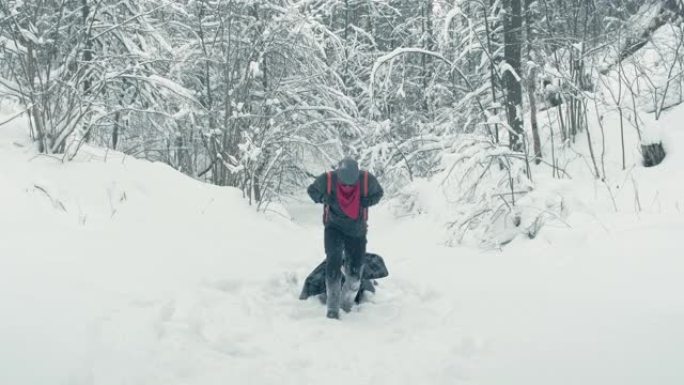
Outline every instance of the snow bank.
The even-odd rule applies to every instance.
[[[74,161],[63,164],[58,157],[37,155],[27,138],[27,122],[20,118],[0,128],[0,300],[2,307],[0,322],[0,384],[30,384],[53,383],[67,373],[79,373],[74,368],[88,364],[92,342],[98,340],[98,330],[116,308],[148,308],[169,297],[207,282],[228,286],[234,281],[238,286],[263,277],[278,277],[294,261],[311,256],[312,247],[302,245],[286,259],[258,251],[254,246],[263,242],[286,247],[272,249],[274,253],[283,252],[296,241],[289,232],[295,225],[277,215],[267,219],[248,206],[238,190],[199,183],[162,164],[138,160],[115,152],[85,147]],[[138,337],[121,328],[121,343],[133,342]]]

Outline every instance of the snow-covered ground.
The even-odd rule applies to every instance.
[[[323,307],[315,297],[305,302],[297,299],[304,277],[323,257],[319,207],[304,201],[288,204],[289,220],[280,208],[266,215],[253,212],[237,190],[201,184],[166,167],[94,148],[85,148],[73,163],[46,156],[37,156],[27,140],[24,121],[18,119],[0,129],[0,384],[138,385],[207,384],[477,384],[482,385],[533,384],[684,384],[684,267],[679,236],[684,235],[684,217],[679,210],[684,163],[674,149],[684,146],[676,134],[684,112],[680,107],[663,118],[673,135],[667,143],[672,155],[661,167],[635,172],[653,191],[660,189],[657,200],[643,198],[650,210],[603,210],[592,215],[592,202],[572,202],[576,212],[565,218],[567,226],[546,226],[535,240],[518,239],[502,251],[443,247],[442,224],[430,216],[395,218],[386,205],[371,211],[369,249],[384,256],[391,276],[379,282],[378,293],[338,322],[325,319]]]

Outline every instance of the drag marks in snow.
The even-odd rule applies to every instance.
[[[298,271],[267,277],[261,281],[222,280],[210,282],[169,299],[145,302],[131,302],[127,307],[100,319],[94,333],[90,367],[90,373],[96,384],[107,384],[107,378],[122,378],[120,373],[112,373],[123,368],[131,368],[124,378],[135,384],[204,384],[223,383],[230,379],[249,379],[252,384],[293,384],[310,383],[325,378],[333,384],[346,382],[351,374],[358,384],[374,382],[450,384],[467,378],[469,362],[480,353],[481,345],[477,340],[465,335],[458,325],[458,312],[449,301],[429,290],[417,288],[404,281],[382,280],[377,287],[378,291],[339,321],[324,318],[325,307],[317,297],[301,302],[297,297],[305,275]]]

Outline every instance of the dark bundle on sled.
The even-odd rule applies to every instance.
[[[378,254],[366,253],[364,259],[362,274],[361,285],[356,297],[357,304],[361,299],[364,291],[375,292],[374,280],[387,277],[389,274],[383,259]],[[305,300],[311,296],[326,294],[325,276],[326,268],[326,261],[322,261],[309,275],[306,279],[300,296],[300,300]]]

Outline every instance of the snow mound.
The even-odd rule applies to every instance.
[[[232,280],[244,283],[264,277],[277,277],[318,253],[304,244],[287,258],[278,258],[277,254],[295,250],[292,230],[297,227],[281,215],[263,216],[248,205],[238,190],[199,183],[162,164],[139,160],[113,151],[84,147],[76,159],[65,163],[60,157],[38,155],[28,139],[27,122],[21,117],[0,128],[0,261],[0,302],[3,306],[0,322],[0,358],[3,368],[0,372],[0,383],[25,384],[53,383],[87,362],[91,353],[87,345],[116,308],[143,307],[205,282]],[[263,242],[281,246],[268,255],[254,246]],[[124,328],[119,337],[125,340],[136,338]],[[0,121],[12,117],[12,113],[1,113]]]

